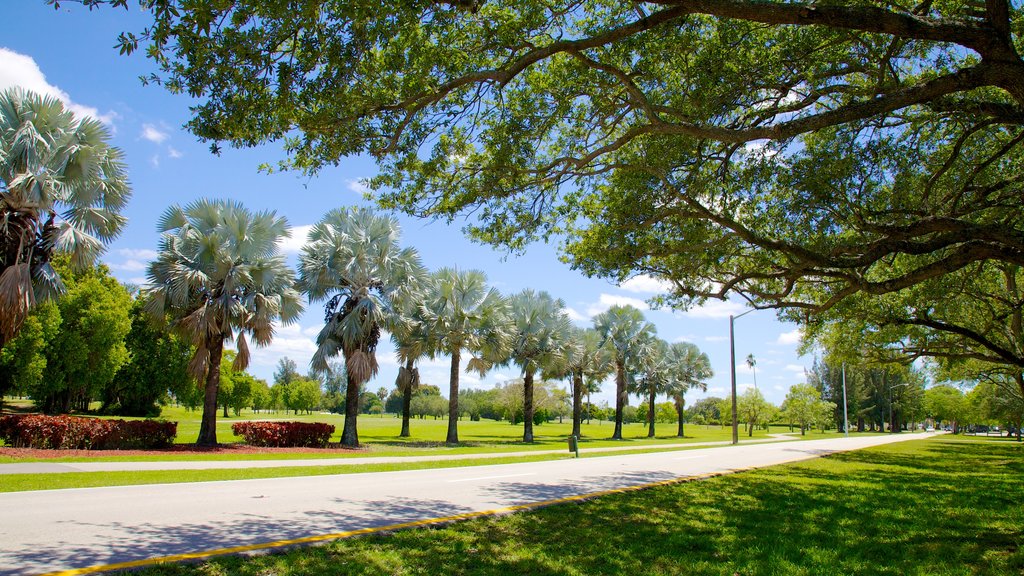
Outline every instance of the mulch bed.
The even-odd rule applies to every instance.
[[[192,444],[177,444],[169,448],[154,450],[62,450],[0,447],[0,456],[15,458],[28,458],[39,459],[72,457],[77,458],[120,456],[161,456],[187,454],[313,454],[322,455],[334,453],[341,456],[364,451],[363,449],[344,448],[337,444],[332,444],[325,448],[313,448],[305,447],[283,448],[256,447],[243,444],[221,444],[215,447],[199,447]]]

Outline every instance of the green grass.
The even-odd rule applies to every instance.
[[[218,469],[204,470],[165,470],[143,471],[31,473],[0,475],[0,492],[12,492],[135,485],[235,480],[374,472],[503,464],[565,459],[573,457],[569,451],[561,453],[482,458],[471,458],[463,460],[442,460],[377,464],[363,464],[354,459],[351,464],[316,466],[285,466],[268,468]],[[653,446],[648,448],[627,451],[630,455],[654,452],[679,451],[700,448],[669,448]],[[624,454],[626,450],[610,452],[588,453],[582,452],[579,457],[586,458]]]
[[[209,453],[171,453],[149,456],[124,456],[111,452],[97,452],[86,457],[40,458],[0,456],[0,463],[39,461],[58,462],[102,461],[251,460],[302,458],[356,458],[370,456],[401,456],[443,454],[472,454],[565,449],[567,437],[571,431],[571,422],[551,422],[535,426],[535,443],[529,444],[521,442],[523,424],[513,425],[506,422],[462,420],[459,424],[460,443],[456,447],[445,444],[447,421],[440,419],[414,419],[411,423],[412,438],[398,438],[402,420],[392,415],[379,416],[361,415],[358,421],[362,450],[327,450],[316,453],[275,453],[253,454]],[[623,440],[609,440],[613,430],[613,422],[594,421],[582,427],[581,449],[611,447],[726,441],[731,440],[731,428],[718,426],[686,425],[686,438],[676,438],[676,423],[657,423],[657,438],[647,439],[647,425],[637,423],[624,425]],[[335,425],[336,431],[331,441],[339,442],[343,421],[342,415],[322,413],[310,414],[258,413],[243,411],[241,417],[218,418],[218,438],[221,443],[241,442],[231,433],[230,424],[243,420],[260,419],[323,422]],[[198,435],[200,412],[176,407],[166,407],[161,418],[178,422],[177,443],[194,443]],[[817,439],[837,436],[835,432],[811,431],[803,439]],[[770,433],[789,433],[789,427],[775,426]],[[768,432],[760,430],[754,432],[754,439],[766,439]],[[741,433],[741,441],[749,438]]]
[[[518,514],[338,541],[326,545],[252,557],[226,557],[199,564],[168,565],[137,572],[144,576],[265,576],[369,574],[551,575],[570,576],[591,574],[784,575],[1004,575],[1024,573],[1024,496],[1022,446],[987,443],[946,436],[927,440],[907,442],[706,480],[611,496],[577,504],[565,504]]]

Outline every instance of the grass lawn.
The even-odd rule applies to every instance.
[[[705,480],[598,498],[588,502],[559,505],[519,514],[336,541],[326,545],[252,557],[228,557],[198,564],[167,565],[137,572],[145,576],[414,574],[547,575],[571,576],[591,574],[784,575],[1004,575],[1024,573],[1024,462],[1021,445],[945,436],[829,456],[825,458]]]
[[[318,453],[233,454],[170,453],[151,456],[120,456],[114,451],[99,451],[86,457],[72,457],[52,459],[0,456],[0,463],[40,460],[51,462],[100,461],[233,460],[283,459],[296,458],[356,458],[370,456],[401,456],[443,454],[473,454],[538,450],[567,449],[566,439],[571,431],[571,421],[545,423],[534,427],[535,442],[527,445],[521,441],[523,427],[506,422],[462,420],[459,424],[460,445],[454,446],[446,445],[447,419],[413,419],[410,426],[413,437],[398,438],[402,421],[393,415],[376,416],[360,415],[358,422],[362,451],[328,450]],[[647,424],[636,423],[624,425],[623,441],[609,440],[614,427],[612,422],[596,420],[582,427],[581,451],[597,447],[614,447],[704,442],[722,442],[731,440],[731,428],[714,425],[686,425],[686,438],[676,438],[676,423],[657,423],[655,439],[647,438]],[[230,428],[233,422],[256,419],[324,422],[337,427],[332,441],[339,442],[344,416],[326,413],[302,414],[258,413],[243,411],[241,417],[218,418],[218,440],[222,443],[240,442],[240,438],[233,435]],[[198,435],[201,412],[175,407],[166,407],[161,417],[178,423],[177,443],[194,443]],[[818,439],[839,435],[835,432],[810,431],[803,439]],[[771,427],[770,433],[790,433],[788,425]],[[769,431],[756,430],[753,439],[765,439]],[[741,431],[740,440],[750,439]]]

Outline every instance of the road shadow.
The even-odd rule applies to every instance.
[[[339,498],[334,501],[340,511],[326,509],[310,510],[278,521],[257,512],[232,521],[184,523],[173,525],[158,524],[157,519],[150,525],[99,524],[82,520],[65,524],[93,530],[97,534],[106,534],[104,545],[93,547],[82,546],[62,539],[58,531],[48,541],[35,543],[28,549],[7,549],[0,543],[0,575],[24,575],[195,552],[266,543],[403,523],[429,518],[442,518],[470,512],[470,508],[438,500],[412,499],[354,502]],[[354,504],[359,504],[354,511],[350,507]]]

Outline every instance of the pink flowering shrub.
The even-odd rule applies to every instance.
[[[254,446],[277,447],[325,447],[335,430],[333,425],[321,423],[289,422],[240,422],[232,424],[232,431],[237,436],[241,436],[247,444]]]
[[[32,415],[11,415],[0,417],[0,438],[9,446],[48,449],[86,449],[101,450],[165,448],[171,445],[176,435],[177,423],[151,420],[117,420],[62,416]]]

